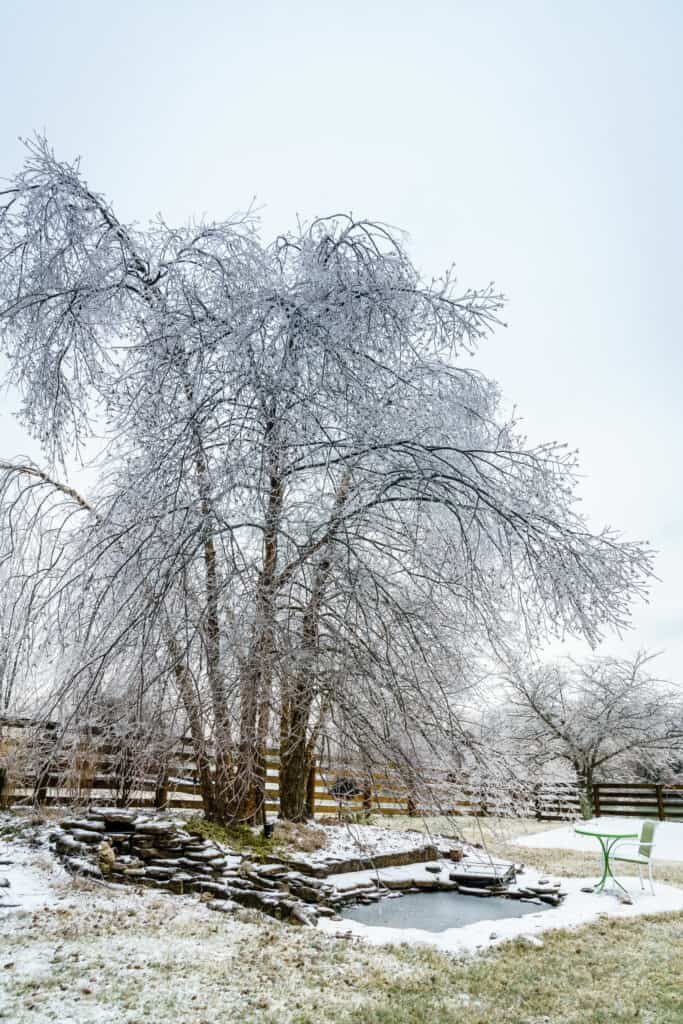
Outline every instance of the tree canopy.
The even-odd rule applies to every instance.
[[[648,546],[621,539],[614,530],[592,531],[577,508],[577,458],[563,444],[530,445],[516,422],[503,416],[498,386],[471,366],[478,343],[500,322],[502,300],[492,287],[461,291],[452,272],[426,282],[418,273],[397,230],[344,215],[320,219],[265,244],[251,215],[172,228],[160,219],[145,228],[120,222],[110,202],[89,187],[77,163],[61,163],[40,137],[0,199],[0,332],[12,382],[22,395],[21,420],[43,447],[45,466],[7,457],[1,465],[3,562],[12,580],[14,619],[30,606],[33,642],[49,662],[44,702],[80,715],[100,691],[114,692],[139,718],[180,715],[193,737],[207,812],[223,819],[252,818],[263,802],[265,745],[280,746],[283,813],[304,817],[306,769],[321,742],[351,744],[366,757],[411,759],[404,740],[423,751],[458,743],[458,704],[468,664],[491,639],[520,627],[531,637],[568,631],[594,642],[609,628],[626,625],[632,600],[645,592],[653,563]],[[70,460],[95,448],[93,494],[80,495],[67,482]]]

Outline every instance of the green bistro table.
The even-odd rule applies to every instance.
[[[595,892],[599,893],[603,891],[608,878],[612,879],[616,885],[625,892],[627,891],[612,872],[609,859],[611,851],[617,842],[627,839],[639,839],[639,833],[623,831],[623,827],[618,829],[607,824],[601,826],[588,823],[583,827],[574,827],[575,833],[596,838],[600,844],[603,856],[603,870],[601,878],[595,887]]]

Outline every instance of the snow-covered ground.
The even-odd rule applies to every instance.
[[[582,828],[589,828],[593,825],[606,831],[629,832],[639,836],[643,823],[641,819],[631,818],[611,818],[603,817],[594,819],[590,822],[580,822],[538,833],[520,836],[511,841],[517,845],[535,848],[560,849],[600,855],[598,840],[589,836],[580,835],[575,832],[575,826]],[[659,822],[655,832],[652,856],[655,861],[683,862],[683,822]]]
[[[322,920],[317,927],[328,936],[352,934],[372,944],[426,944],[451,953],[475,952],[519,936],[535,941],[546,930],[587,924],[603,915],[625,917],[669,911],[683,911],[683,890],[656,881],[654,896],[641,890],[637,877],[622,878],[634,901],[623,905],[612,891],[602,894],[584,893],[579,890],[595,882],[594,878],[561,878],[562,889],[568,894],[563,904],[520,917],[488,920],[435,933],[419,929],[373,926],[345,919],[341,921]],[[0,873],[11,885],[0,888],[0,926],[12,927],[11,917],[24,918],[42,907],[60,907],[77,912],[93,899],[93,890],[101,892],[103,901],[116,905],[118,911],[145,904],[149,897],[106,884],[90,885],[89,897],[77,887],[44,845],[0,841]],[[327,827],[329,846],[305,857],[311,859],[379,854],[425,844],[425,834],[415,832],[399,833],[365,826]],[[334,875],[327,880],[343,889],[371,883],[376,879],[433,879],[423,863]],[[574,834],[573,825],[517,839],[518,845],[594,852],[598,856],[597,840]],[[662,822],[657,833],[656,856],[663,860],[683,861],[683,825]],[[180,916],[199,912],[198,902],[165,895],[162,903]],[[539,873],[529,867],[517,875],[519,885],[535,885],[540,879]],[[641,822],[616,823],[638,833]],[[441,861],[444,874],[454,865],[445,859]],[[481,851],[469,850],[471,854],[485,860]],[[609,823],[602,819],[601,826],[608,827]],[[243,927],[235,919],[235,929]]]
[[[398,943],[418,943],[434,946],[444,952],[457,953],[475,952],[510,939],[522,937],[535,941],[546,930],[583,925],[598,919],[602,915],[619,918],[678,910],[683,912],[683,890],[657,883],[654,897],[648,891],[642,892],[637,878],[622,879],[633,900],[632,904],[622,904],[613,892],[598,894],[581,892],[582,888],[594,885],[594,878],[561,878],[562,890],[569,895],[558,908],[545,908],[537,913],[515,918],[480,921],[476,923],[435,933],[419,929],[397,928],[368,925],[346,919],[342,921],[320,920],[318,927],[331,934],[354,934],[373,944]],[[422,873],[429,878],[423,866],[411,865],[381,870],[378,874],[395,878],[416,877]],[[372,880],[376,873],[369,871],[342,876],[330,876],[329,880],[346,884],[353,880],[357,884]],[[518,874],[517,879],[520,886],[537,884],[539,880],[539,873],[530,869]],[[482,898],[482,913],[486,908],[486,900]]]
[[[325,836],[325,846],[318,850],[303,853],[296,859],[317,865],[336,860],[341,861],[364,857],[369,857],[420,849],[431,842],[430,837],[420,830],[395,830],[378,826],[360,825],[344,823],[339,825],[308,825],[309,830],[315,829]]]
[[[53,902],[59,893],[70,881],[70,877],[56,860],[53,855],[45,850],[37,850],[27,845],[18,843],[7,843],[0,837],[0,919],[15,910],[32,911]],[[2,880],[8,880],[9,886],[3,885]]]

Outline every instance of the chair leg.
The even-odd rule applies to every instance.
[[[637,865],[638,870],[638,874],[640,883],[641,891],[644,891],[644,882],[642,876],[642,872],[640,864]]]

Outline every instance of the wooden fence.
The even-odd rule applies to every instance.
[[[54,724],[31,732],[33,755],[23,762],[12,759],[11,750],[21,748],[16,738],[37,724],[23,719],[0,719],[0,796],[6,804],[63,803],[113,804],[201,811],[202,803],[192,745],[187,739],[176,740],[162,752],[151,750],[141,759],[129,757],[122,745],[110,742],[97,730],[91,730],[86,738],[74,736],[69,750],[52,759],[48,756]],[[409,786],[404,775],[392,767],[368,770],[352,764],[315,764],[308,782],[309,803],[315,815],[344,813],[490,815],[530,817],[546,821],[572,820],[581,814],[579,791],[573,783],[551,782],[528,786],[500,780],[475,779],[465,773],[451,774],[436,766],[420,773],[419,780]],[[683,821],[683,785],[660,785],[641,783],[599,783],[594,786],[595,813],[601,815],[650,817]],[[266,812],[276,814],[279,808],[279,755],[275,749],[266,753]],[[334,792],[340,781],[348,794],[341,799]],[[3,769],[6,777],[2,793]]]
[[[641,818],[655,818],[661,820],[683,821],[683,785],[671,784],[623,783],[597,783],[593,788],[595,813],[599,816],[631,816]]]
[[[49,737],[42,748],[31,733],[34,754],[22,768],[13,767],[5,753],[4,762],[8,767],[3,803],[12,805],[85,803],[97,806],[111,804],[201,811],[202,803],[194,754],[189,740],[181,739],[160,759],[153,751],[137,760],[102,736],[74,739],[68,750],[63,749],[58,757],[49,755]],[[564,783],[552,783],[523,790],[517,785],[487,784],[437,768],[422,772],[413,786],[393,767],[365,769],[356,764],[315,763],[308,779],[308,803],[315,815],[357,814],[404,815],[427,814],[531,816],[541,820],[563,820],[576,817],[580,808],[576,786]],[[279,811],[279,751],[270,749],[266,755],[266,813],[275,814]],[[12,730],[21,732],[23,725],[15,721]],[[0,742],[0,769],[4,761]]]

